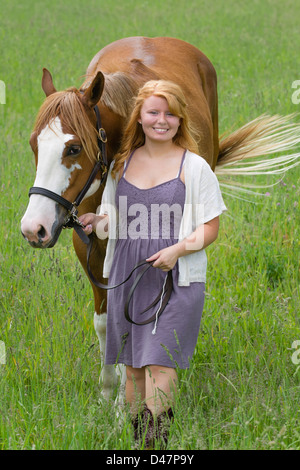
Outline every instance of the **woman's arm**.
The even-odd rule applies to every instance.
[[[218,235],[219,225],[219,217],[216,217],[208,222],[196,228],[196,229],[190,236],[171,246],[163,249],[148,258],[147,261],[154,261],[153,266],[161,269],[164,271],[169,271],[174,267],[179,257],[187,255],[205,248],[215,241]]]

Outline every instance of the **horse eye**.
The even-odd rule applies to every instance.
[[[68,147],[66,152],[66,156],[72,156],[74,157],[79,155],[82,149],[82,147],[78,145],[79,146],[75,145],[77,146],[72,146]]]

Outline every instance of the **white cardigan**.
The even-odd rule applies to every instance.
[[[179,241],[187,237],[199,226],[211,220],[227,210],[222,197],[217,178],[207,162],[201,157],[187,150],[184,164],[186,193],[183,213],[179,231]],[[115,246],[118,235],[118,213],[115,203],[115,197],[118,178],[112,178],[111,173],[114,162],[112,162],[108,175],[106,184],[103,194],[101,203],[96,212],[101,215],[107,214],[109,218],[109,225],[107,250],[104,262],[103,276],[108,278],[112,264]],[[206,282],[207,259],[206,254],[204,249],[198,251],[182,257],[178,258],[179,274],[179,286],[187,286],[192,282]],[[98,234],[99,238],[103,238],[103,231],[102,234]],[[153,254],[149,252],[149,257]]]

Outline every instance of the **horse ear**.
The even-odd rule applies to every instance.
[[[42,85],[42,87],[47,97],[53,93],[57,92],[53,84],[52,77],[49,71],[45,68],[43,68]]]
[[[83,99],[88,106],[90,107],[94,107],[98,102],[99,101],[103,91],[104,85],[104,81],[105,81],[103,73],[99,70],[90,85],[84,90]]]

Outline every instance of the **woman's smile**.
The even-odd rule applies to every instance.
[[[170,129],[160,128],[153,128],[156,132],[161,133],[165,133]]]

